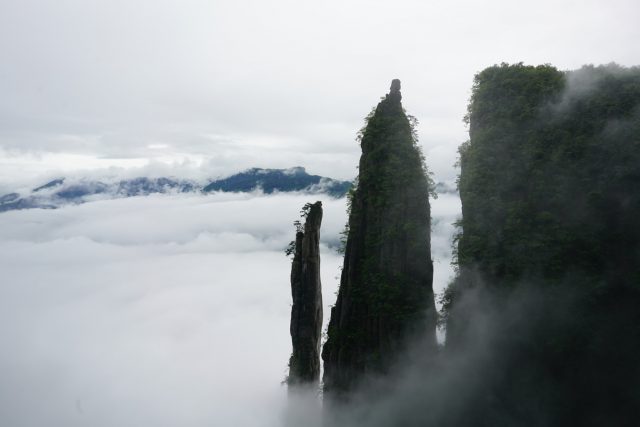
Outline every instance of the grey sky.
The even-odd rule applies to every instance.
[[[287,167],[301,164],[315,173],[341,178],[353,178],[359,154],[354,138],[363,118],[387,90],[392,77],[402,79],[405,109],[420,119],[420,137],[436,179],[453,180],[457,145],[467,138],[462,121],[473,76],[480,69],[498,62],[552,63],[562,69],[614,61],[627,66],[640,63],[636,40],[640,39],[640,3],[634,0],[512,2],[508,1],[318,1],[78,0],[0,0],[0,180],[5,184],[53,170],[85,169],[167,163],[178,175],[181,169],[204,169],[207,175],[219,175],[250,167]]]
[[[586,63],[640,64],[640,4],[635,0],[569,1],[393,1],[37,0],[0,0],[0,192],[53,175],[121,167],[128,173],[216,176],[251,167],[306,166],[310,172],[338,178],[353,178],[360,152],[355,137],[364,117],[388,89],[391,79],[401,78],[405,109],[420,119],[420,134],[429,166],[439,180],[453,180],[457,145],[468,137],[462,121],[475,72],[498,62],[552,63],[562,69],[574,69]],[[308,196],[217,195],[211,196],[164,196],[100,201],[53,211],[31,210],[4,213],[0,222],[0,270],[6,280],[0,288],[0,326],[1,416],[6,425],[211,425],[211,420],[233,420],[219,425],[276,425],[285,392],[277,383],[284,377],[289,351],[289,261],[281,254],[293,231],[291,223]],[[450,235],[461,205],[455,195],[442,195],[433,204],[434,289],[441,292],[451,275]],[[324,243],[336,240],[346,218],[344,201],[325,198]],[[333,304],[341,257],[323,246],[323,283],[326,305]]]

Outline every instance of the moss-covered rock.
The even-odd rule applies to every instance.
[[[417,336],[425,337],[429,348],[436,349],[435,329],[436,317],[432,287],[433,269],[430,250],[430,181],[424,165],[424,160],[417,144],[415,131],[401,104],[400,80],[393,80],[390,91],[368,118],[360,137],[362,151],[356,188],[352,193],[344,262],[337,301],[331,312],[327,341],[323,348],[325,397],[352,391],[366,374],[384,374],[406,349],[409,341]]]

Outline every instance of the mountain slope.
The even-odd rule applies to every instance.
[[[131,179],[101,180],[57,178],[33,189],[25,194],[11,193],[0,196],[0,212],[34,208],[55,208],[68,204],[84,203],[99,198],[121,198],[169,193],[207,193],[215,191],[232,192],[246,192],[261,190],[266,193],[298,191],[313,194],[325,193],[335,197],[343,197],[351,186],[351,182],[337,180],[307,173],[301,166],[288,169],[265,169],[255,168],[224,178],[211,181],[204,186],[197,181],[164,177],[157,178],[139,177]]]
[[[203,188],[203,192],[218,191],[245,192],[261,189],[266,193],[294,191],[303,191],[311,193],[326,193],[336,197],[343,197],[351,186],[351,181],[340,181],[315,175],[309,175],[303,167],[295,167],[288,169],[264,169],[254,168],[210,183]]]

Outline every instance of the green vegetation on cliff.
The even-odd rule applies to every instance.
[[[485,374],[482,396],[466,407],[467,415],[483,421],[472,425],[626,425],[637,418],[640,401],[640,366],[637,362],[640,341],[640,69],[611,65],[561,72],[550,66],[501,65],[488,68],[476,76],[468,112],[470,140],[460,148],[461,175],[458,181],[463,213],[457,243],[458,276],[443,298],[448,317],[447,344],[451,356],[476,348],[481,333],[478,324],[489,319],[490,331],[483,345],[491,349],[492,358],[479,367]]]
[[[296,239],[287,251],[287,254],[293,254],[290,279],[292,295],[292,303],[290,327],[290,332],[292,340],[292,353],[289,363],[289,374],[286,380],[290,388],[301,385],[316,386],[319,380],[320,372],[320,345],[323,315],[320,270],[320,229],[323,215],[322,202],[306,203],[301,211],[301,217],[305,222],[296,221]]]
[[[615,272],[608,264],[615,259],[622,278],[639,280],[638,271],[630,270],[640,231],[637,223],[640,195],[636,190],[640,182],[640,123],[638,107],[640,95],[640,71],[615,67],[587,67],[571,73],[563,73],[550,66],[529,67],[504,65],[485,70],[476,77],[469,112],[471,140],[460,149],[462,172],[459,185],[463,206],[462,229],[458,254],[460,265],[477,264],[484,274],[503,282],[529,275],[539,275],[548,280],[560,280],[570,268],[585,272],[594,278]],[[635,247],[626,249],[626,242]]]
[[[364,377],[365,373],[384,373],[404,350],[409,339],[426,332],[426,339],[435,351],[435,312],[432,285],[433,270],[430,251],[430,214],[429,195],[432,189],[419,148],[412,120],[402,109],[399,80],[394,80],[390,92],[367,118],[365,126],[359,136],[362,151],[356,188],[350,196],[350,210],[344,263],[336,305],[332,308],[327,340],[322,354],[325,365],[324,383],[326,395],[352,390]]]

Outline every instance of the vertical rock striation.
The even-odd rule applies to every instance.
[[[296,236],[294,256],[291,273],[291,285],[293,302],[291,316],[290,331],[292,339],[293,352],[290,359],[288,385],[312,385],[318,383],[320,372],[320,342],[323,316],[320,271],[320,254],[319,250],[320,230],[323,214],[321,201],[319,201],[314,204],[305,206],[306,219],[303,231],[298,231]]]
[[[325,396],[337,396],[352,391],[367,374],[384,374],[404,351],[411,339],[426,335],[427,349],[435,351],[437,346],[435,337],[436,315],[432,285],[433,268],[430,251],[430,212],[429,195],[430,187],[421,152],[417,146],[414,129],[401,104],[400,80],[393,80],[390,91],[368,118],[361,135],[362,154],[359,165],[358,185],[352,195],[344,262],[336,305],[332,308],[327,341],[323,348]]]

